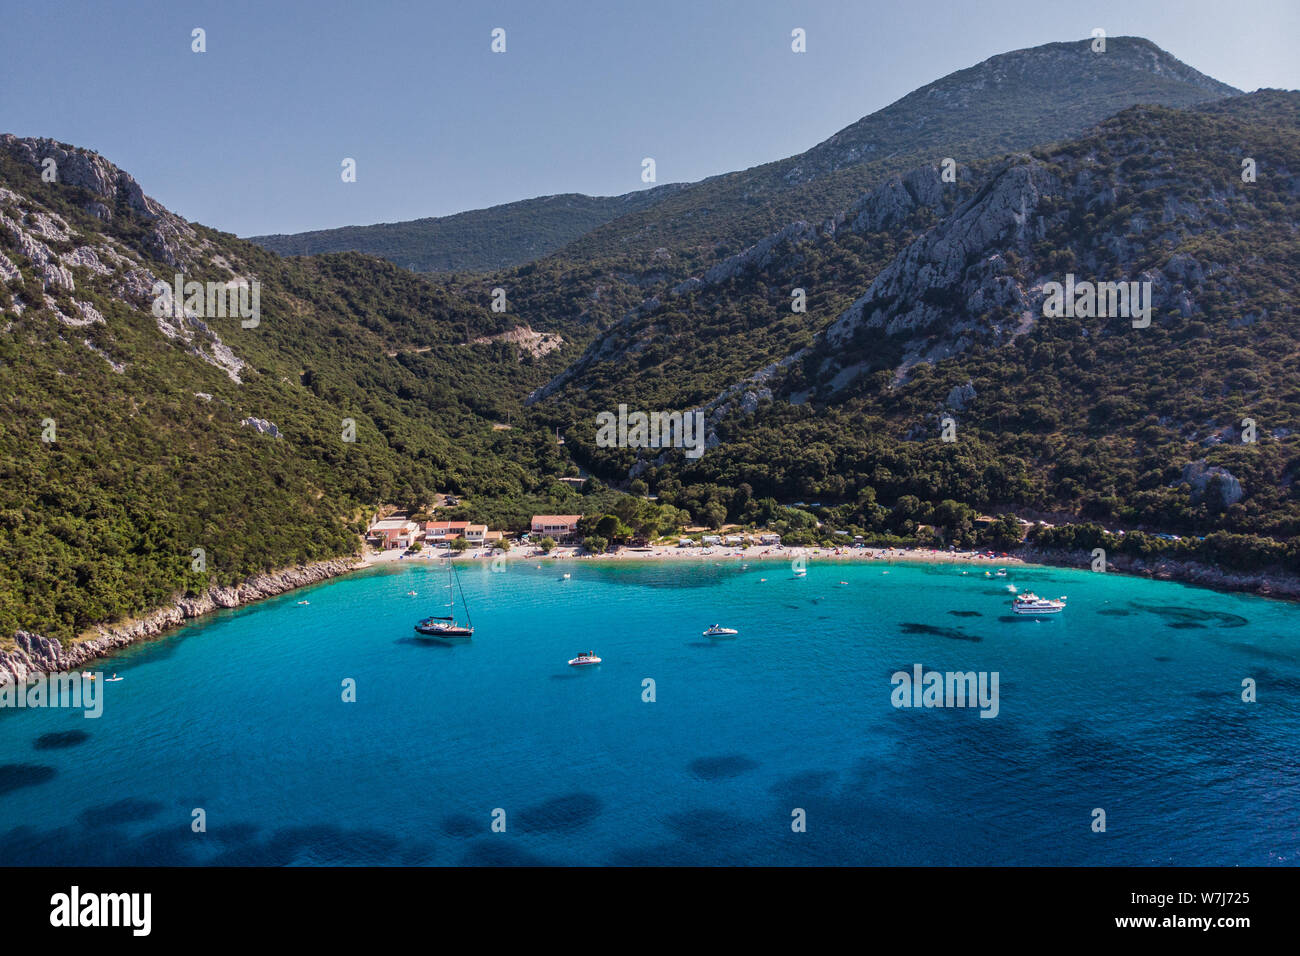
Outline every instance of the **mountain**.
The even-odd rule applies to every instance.
[[[526,349],[529,337],[517,321],[448,294],[403,269],[352,253],[284,260],[246,241],[182,220],[145,195],[133,178],[97,154],[53,141],[0,136],[0,490],[0,635],[22,628],[66,640],[94,624],[137,614],[214,585],[233,585],[249,575],[355,551],[362,522],[383,501],[418,507],[440,492],[482,495],[502,509],[535,493],[545,502],[549,475],[569,474],[549,437],[518,420],[519,401],[559,359]],[[172,286],[177,277],[204,284],[199,303],[161,301],[155,283]],[[243,287],[250,317],[233,312]],[[516,428],[496,428],[516,412]]]
[[[1109,37],[1104,54],[1093,52],[1090,40],[1054,43],[1003,54],[936,80],[844,129],[800,155],[688,185],[665,186],[608,199],[574,196],[544,197],[444,218],[253,239],[280,254],[307,254],[355,248],[420,271],[500,269],[553,255],[568,262],[614,260],[622,270],[666,269],[679,278],[733,254],[797,219],[815,222],[836,214],[878,181],[948,156],[963,164],[1073,135],[1128,106],[1145,103],[1178,107],[1229,96],[1241,92],[1196,71],[1142,37]]]
[[[497,270],[545,257],[600,225],[630,213],[653,207],[680,187],[667,185],[611,197],[594,197],[572,193],[525,200],[443,217],[434,217],[400,222],[253,237],[249,240],[283,256],[356,251],[378,256],[412,271],[426,273]]]
[[[1300,259],[1300,93],[1264,91],[1187,109],[1130,107],[1075,138],[960,167],[956,183],[944,183],[933,165],[890,178],[823,223],[796,222],[746,251],[649,299],[593,340],[580,359],[532,397],[536,409],[555,418],[580,420],[622,401],[638,407],[702,407],[710,417],[710,451],[696,462],[670,453],[599,449],[574,437],[572,452],[599,476],[637,476],[665,501],[694,510],[716,505],[740,521],[758,498],[822,500],[821,520],[867,533],[910,533],[921,523],[938,526],[949,541],[969,542],[975,512],[1006,509],[1196,536],[1232,536],[1234,561],[1300,561],[1300,401],[1295,379],[1300,323],[1295,307]],[[1128,316],[1046,316],[1050,284],[1073,282],[1149,283],[1150,324],[1136,329]],[[808,313],[791,312],[790,292],[798,286],[808,294]],[[1242,181],[1244,159],[1254,160],[1257,180]],[[956,430],[953,443],[940,439],[947,418]]]
[[[728,255],[798,219],[816,223],[839,212],[873,185],[894,174],[951,157],[961,164],[1073,135],[1128,106],[1145,103],[1179,107],[1234,95],[1241,91],[1199,73],[1143,37],[1108,37],[1105,53],[1094,53],[1090,41],[1059,42],[1002,54],[935,81],[851,125],[803,154],[742,171],[711,178],[671,195],[654,208],[631,214],[595,229],[560,252],[568,258],[614,254],[636,263],[660,246],[671,250],[691,270]]]

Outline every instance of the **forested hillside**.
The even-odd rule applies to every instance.
[[[536,395],[536,410],[560,420],[581,420],[621,400],[640,407],[706,407],[717,445],[700,459],[581,446],[575,449],[598,474],[635,474],[666,500],[724,507],[733,518],[744,514],[734,492],[743,482],[752,498],[821,500],[824,518],[861,530],[902,533],[935,519],[930,509],[948,500],[947,539],[969,537],[973,515],[986,510],[1058,514],[1193,536],[1219,531],[1300,544],[1300,352],[1295,296],[1300,266],[1300,134],[1296,93],[1262,92],[1201,109],[1131,108],[1078,139],[963,168],[957,184],[943,184],[935,168],[921,168],[872,192],[826,227],[794,226],[751,253],[651,300],[591,344],[581,361]],[[1044,285],[1069,273],[1086,280],[1151,282],[1151,325],[1136,330],[1126,318],[1043,318]],[[792,313],[790,292],[805,287],[810,310]],[[1257,180],[1242,182],[1244,158],[1255,162]],[[956,441],[941,441],[943,418],[952,419]]]
[[[310,255],[330,252],[355,251],[378,256],[412,271],[427,273],[499,270],[536,260],[552,253],[600,225],[636,211],[652,207],[680,186],[666,185],[609,197],[568,194],[542,197],[446,216],[361,226],[351,226],[300,233],[250,237],[251,241],[283,256]]]
[[[507,497],[546,487],[541,477],[560,468],[553,444],[518,420],[514,430],[495,430],[537,379],[539,361],[502,342],[468,345],[513,325],[507,318],[443,293],[405,270],[354,253],[284,260],[248,242],[185,222],[146,197],[132,178],[97,155],[49,141],[0,140],[0,595],[0,635],[22,627],[64,639],[90,624],[153,608],[173,594],[239,580],[252,573],[355,550],[364,517],[381,501],[419,506],[436,491]],[[260,322],[245,329],[239,316],[154,315],[152,283],[179,275],[199,282],[259,281]],[[42,182],[43,160],[55,159],[60,181]],[[202,548],[207,570],[192,571],[192,550]],[[355,441],[345,441],[346,418],[354,421]]]

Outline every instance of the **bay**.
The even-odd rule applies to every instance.
[[[71,710],[0,710],[0,863],[24,865],[620,864],[919,865],[1294,865],[1297,861],[1300,606],[1105,573],[1017,566],[1002,580],[965,566],[810,561],[802,579],[783,563],[730,559],[667,562],[511,561],[503,573],[466,560],[459,570],[477,633],[458,646],[417,640],[411,626],[442,604],[446,574],[425,562],[400,562],[211,617],[96,665],[125,679],[102,687],[105,713],[96,721]],[[999,714],[988,720],[975,708],[895,708],[891,675],[918,664],[927,670],[999,673]],[[1067,611],[1047,619],[1011,616],[1009,587],[1069,598]],[[733,640],[705,640],[700,632],[715,621],[740,630]],[[590,648],[604,659],[599,667],[569,668],[566,660]],[[1256,681],[1258,702],[1242,702],[1244,679]],[[1106,832],[1092,830],[1095,809],[1105,810]],[[204,811],[207,832],[192,830],[195,809]],[[344,681],[355,681],[356,702],[344,702]],[[801,810],[807,832],[791,829]]]

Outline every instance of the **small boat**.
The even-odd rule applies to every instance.
[[[569,666],[579,666],[600,664],[603,660],[593,651],[586,651],[581,653],[576,657],[568,661]]]
[[[413,590],[407,592],[408,597],[409,596],[417,596],[417,592]]]
[[[1007,577],[1007,569],[1001,568],[996,570],[995,575],[997,577]]]
[[[91,672],[82,672],[83,679],[88,679],[92,681],[96,680],[96,675]]]
[[[112,677],[108,678],[105,682],[118,682],[124,680],[124,678],[117,676],[115,672]]]
[[[309,605],[309,601],[304,600],[302,601],[297,602],[298,606],[304,606]]]
[[[807,573],[806,569],[801,568],[797,569],[793,572],[794,577],[804,577]]]
[[[702,636],[709,637],[725,637],[738,635],[737,629],[723,627],[717,623],[702,632]]]
[[[1032,592],[1027,591],[1016,596],[1012,603],[1013,613],[1025,615],[1040,615],[1060,613],[1066,606],[1065,596],[1055,601],[1039,597]]]
[[[566,580],[571,579],[571,574],[569,573],[564,573],[562,577],[562,579]]]

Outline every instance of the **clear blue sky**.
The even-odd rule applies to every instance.
[[[560,192],[612,195],[640,188],[640,159],[655,157],[659,182],[690,181],[792,155],[933,79],[1006,51],[1053,41],[1084,38],[1098,25],[1110,35],[1144,35],[1196,69],[1239,88],[1300,87],[1300,3],[1295,0],[1102,0],[1090,3],[1011,0],[960,3],[940,0],[813,2],[674,0],[579,2],[397,2],[393,0],[204,0],[142,0],[138,2],[42,0],[7,6],[0,35],[0,131],[50,137],[97,150],[138,178],[146,192],[187,218],[243,235],[412,219]],[[344,185],[338,174],[344,156],[358,160],[358,182]],[[790,52],[790,30],[807,30],[808,53]],[[507,53],[490,52],[490,30],[507,30]],[[193,27],[207,30],[207,53],[190,52]]]

